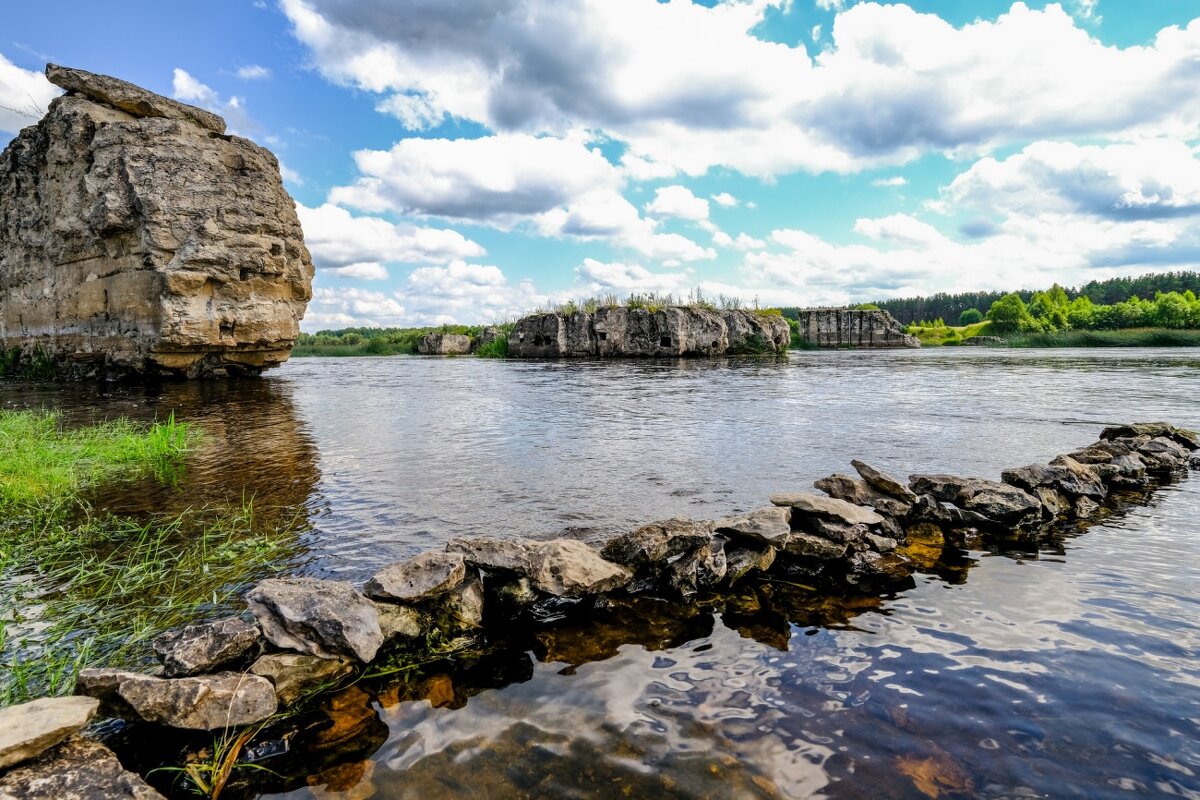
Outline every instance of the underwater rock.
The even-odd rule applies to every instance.
[[[374,604],[345,582],[304,577],[283,579],[265,579],[246,594],[246,604],[258,621],[266,639],[277,647],[327,658],[343,655],[352,657],[363,663],[370,663],[383,642],[383,636]]]
[[[33,758],[64,740],[81,729],[87,724],[98,709],[99,700],[88,697],[72,696],[41,698],[28,702],[0,709],[0,770]]]
[[[77,735],[47,751],[35,759],[0,776],[0,800],[95,800],[99,798],[121,798],[125,800],[163,800],[163,796],[147,784],[139,775],[125,770],[113,752],[100,743]]]
[[[163,664],[166,677],[181,677],[209,672],[233,662],[249,653],[260,641],[261,633],[258,626],[236,617],[228,617],[213,622],[187,626],[164,634],[154,640],[153,649]]]
[[[131,711],[137,719],[189,730],[215,730],[260,722],[277,711],[277,698],[269,680],[255,675],[227,672],[183,678],[160,678],[142,674],[110,669],[84,669],[79,674],[75,692],[100,699],[111,711]]]

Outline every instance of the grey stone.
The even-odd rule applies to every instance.
[[[345,582],[312,578],[264,579],[246,595],[247,605],[258,621],[267,640],[278,647],[327,658],[350,656],[364,663],[372,661],[384,639],[374,604]]]
[[[96,698],[77,697],[47,697],[0,709],[0,771],[35,757],[49,748],[58,744],[85,726],[98,709],[99,702]]]
[[[864,537],[874,551],[881,553],[885,553],[893,551],[897,548],[898,544],[896,540],[892,538],[869,533]]]
[[[851,543],[861,540],[869,531],[867,526],[860,524],[852,525],[841,521],[826,519],[819,517],[812,517],[807,522],[807,528],[808,532],[837,543]]]
[[[456,539],[447,544],[447,551],[461,554],[466,561],[485,570],[500,570],[529,578],[538,590],[557,597],[570,597],[607,592],[620,587],[629,581],[631,575],[619,565],[606,559],[592,547],[580,541],[569,539],[538,541],[481,537],[472,539]]]
[[[794,556],[824,560],[839,559],[847,553],[848,545],[844,543],[836,543],[825,538],[800,532],[796,532],[788,539],[783,548],[785,552]]]
[[[1084,464],[1077,461],[1069,456],[1061,455],[1052,460],[1050,466],[1052,472],[1047,480],[1043,481],[1069,496],[1084,496],[1101,501],[1108,493],[1101,475],[1101,466]]]
[[[836,474],[814,481],[814,487],[835,498],[857,505],[870,507],[886,517],[904,518],[912,511],[912,504],[882,493],[863,480],[840,474]],[[912,503],[916,500],[914,494]]]
[[[724,550],[724,541],[715,538],[706,545],[701,546],[672,563],[667,571],[667,581],[669,586],[676,591],[685,599],[690,599],[715,587],[725,578],[727,571],[727,561]]]
[[[294,202],[284,189],[276,157],[247,139],[216,134],[225,127],[218,117],[109,77],[52,66],[47,75],[72,93],[52,100],[46,117],[16,135],[0,157],[0,319],[0,347],[30,359],[39,350],[61,373],[85,375],[135,374],[195,377],[213,374],[256,373],[287,360],[311,293],[313,270]]]
[[[164,800],[161,795],[136,774],[125,770],[111,750],[95,741],[76,735],[44,753],[37,758],[0,775],[0,800],[90,800],[118,798],[125,800]]]
[[[928,494],[943,503],[950,503],[963,511],[980,515],[992,524],[1007,525],[1017,525],[1026,523],[1041,515],[1041,503],[1036,497],[1012,485],[978,478],[966,478],[942,474],[910,476],[910,488],[919,495]]]
[[[1036,486],[1031,491],[1039,500],[1043,507],[1043,516],[1050,518],[1057,517],[1070,511],[1072,506],[1070,500],[1051,486]]]
[[[817,515],[851,524],[878,525],[883,521],[882,517],[873,510],[833,498],[806,492],[772,494],[769,501],[776,506],[788,506],[806,514]],[[795,520],[795,511],[793,511],[793,520]]]
[[[435,600],[433,606],[425,611],[429,619],[428,626],[447,634],[467,632],[482,627],[484,614],[485,600],[482,581],[474,579]]]
[[[471,338],[466,335],[446,333],[431,333],[422,336],[417,345],[417,353],[423,355],[465,355],[471,351]]]
[[[897,479],[855,458],[851,464],[867,484],[877,491],[909,505],[915,502],[916,496],[907,486]]]
[[[887,348],[906,347],[912,348],[920,347],[920,341],[914,336],[905,333],[904,328],[888,311],[842,308],[800,309],[798,316],[798,333],[801,339],[819,347]]]
[[[707,544],[713,540],[713,523],[680,518],[675,518],[647,525],[612,539],[600,550],[604,558],[634,570],[662,563],[673,557]]]
[[[791,534],[791,507],[772,506],[743,514],[718,520],[713,524],[716,533],[748,539],[758,542],[774,545],[785,540]]]
[[[1093,517],[1100,509],[1100,505],[1090,498],[1086,497],[1078,497],[1074,503],[1074,514],[1077,519],[1087,519]]]
[[[412,607],[382,602],[375,602],[375,608],[385,643],[397,638],[419,638],[425,634],[425,621],[421,613]]]
[[[853,583],[880,584],[893,584],[908,580],[914,570],[914,565],[910,560],[896,553],[880,553],[868,550],[854,553],[849,560],[849,568],[848,580]]]
[[[461,553],[427,551],[407,561],[387,566],[375,574],[364,586],[364,594],[372,599],[411,602],[435,596],[456,588],[466,580],[467,574],[466,564]]]
[[[273,653],[259,657],[250,668],[250,672],[270,681],[281,706],[288,707],[304,696],[329,686],[353,673],[353,664],[347,659],[326,659],[315,656],[293,653]]]
[[[78,675],[76,693],[98,698],[111,708],[131,711],[138,719],[189,730],[215,730],[261,722],[277,711],[277,699],[271,682],[256,675],[226,672],[209,675],[169,679],[118,670],[102,669],[84,669]]]
[[[153,648],[163,665],[166,677],[181,677],[214,671],[246,655],[259,643],[261,634],[257,626],[236,617],[228,617],[213,622],[191,625],[163,634],[154,640]]]
[[[1106,427],[1101,433],[1101,439],[1106,440],[1133,438],[1144,436],[1151,438],[1162,437],[1170,438],[1190,451],[1200,449],[1200,433],[1176,427],[1164,422],[1150,422]]]
[[[776,548],[766,545],[757,548],[741,545],[727,545],[725,549],[726,565],[726,580],[730,585],[735,584],[749,574],[759,572],[766,572],[770,569],[776,558]]]

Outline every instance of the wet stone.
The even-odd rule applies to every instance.
[[[385,567],[368,580],[364,587],[364,595],[377,600],[400,601],[411,602],[433,597],[455,589],[465,581],[467,576],[466,564],[461,553],[427,551],[407,561]]]
[[[829,520],[818,517],[808,519],[808,532],[836,543],[848,544],[862,539],[867,533],[869,529],[864,525],[853,525],[842,522]]]
[[[805,492],[773,494],[770,498],[771,503],[778,506],[789,506],[793,508],[793,526],[796,522],[796,510],[805,514],[819,516],[851,524],[877,525],[882,522],[882,517],[873,510],[833,498]]]
[[[862,479],[875,490],[902,502],[911,505],[916,499],[915,493],[899,480],[861,461],[855,459],[850,462]]]
[[[1106,427],[1101,433],[1101,440],[1110,440],[1132,438],[1146,436],[1150,438],[1163,437],[1169,438],[1190,450],[1200,449],[1200,435],[1196,432],[1178,428],[1165,422],[1151,422]]]
[[[644,526],[633,531],[616,537],[605,544],[600,553],[604,558],[634,570],[653,565],[659,565],[673,557],[693,550],[712,541],[713,535],[713,523],[680,518],[674,518]]]
[[[717,533],[733,537],[738,537],[770,545],[780,545],[791,532],[791,509],[787,507],[771,506],[743,514],[718,520],[714,524],[714,528]]]
[[[834,542],[822,537],[799,532],[793,533],[782,550],[793,556],[823,560],[829,560],[844,557],[849,545]]]
[[[424,635],[425,620],[420,612],[411,607],[389,603],[376,602],[375,607],[381,631],[386,642],[399,638],[418,638]]]
[[[353,673],[353,664],[347,659],[325,659],[315,656],[292,653],[274,653],[260,657],[250,668],[250,673],[267,679],[272,683],[281,706],[290,706],[302,697],[330,685]]]
[[[42,698],[0,709],[0,770],[33,758],[49,748],[58,744],[85,726],[98,709],[99,702],[96,698],[74,696]]]
[[[181,677],[210,672],[236,661],[249,653],[260,641],[261,634],[258,626],[236,617],[229,617],[208,623],[191,625],[166,633],[154,640],[153,649],[164,666],[164,674],[168,677]]]
[[[267,640],[277,647],[326,658],[350,656],[366,664],[373,660],[384,639],[374,604],[345,582],[312,578],[264,579],[246,595],[247,605],[258,621]]]
[[[874,551],[881,553],[886,553],[896,550],[898,544],[896,540],[889,537],[869,533],[864,537]]]
[[[1078,519],[1088,519],[1094,516],[1099,511],[1100,507],[1098,503],[1091,499],[1086,497],[1080,497],[1075,500],[1074,507],[1074,516]]]
[[[528,578],[539,591],[558,597],[573,597],[607,592],[625,585],[630,579],[629,573],[618,564],[608,560],[588,544],[572,539],[558,539],[547,541],[534,541],[480,537],[471,539],[455,539],[448,543],[447,551],[461,554],[466,561],[487,571],[509,573]]]
[[[725,578],[727,570],[727,561],[722,540],[714,539],[710,543],[697,548],[671,564],[667,574],[667,581],[670,587],[676,591],[686,600],[715,587]]]
[[[755,572],[766,572],[774,562],[776,555],[776,549],[770,546],[764,546],[757,548],[738,545],[727,545],[725,550],[726,560],[726,581],[731,585],[735,584],[744,577]]]
[[[162,795],[145,783],[141,777],[124,769],[112,751],[98,742],[76,735],[44,753],[37,758],[0,775],[0,800],[95,800],[99,798],[122,798],[126,800],[163,800]]]

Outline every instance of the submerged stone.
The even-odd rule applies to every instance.
[[[267,579],[261,582],[246,595],[247,605],[258,621],[267,640],[278,647],[327,658],[346,655],[365,663],[372,661],[384,639],[374,604],[346,582],[305,578]]]
[[[178,728],[194,730],[215,730],[260,722],[275,713],[277,706],[275,691],[269,680],[255,675],[228,672],[200,676],[169,679],[112,669],[85,669],[80,672],[76,687],[77,693],[97,698],[114,710],[129,710],[139,719]]]
[[[261,634],[257,626],[236,617],[229,617],[213,622],[187,626],[164,634],[154,640],[153,649],[163,664],[166,677],[181,677],[214,671],[246,655],[259,643]]]
[[[96,698],[74,696],[70,697],[47,697],[0,709],[0,771],[33,758],[64,740],[81,729],[87,724],[98,709],[99,702]]]
[[[161,795],[136,774],[125,770],[112,751],[98,742],[76,735],[44,753],[37,758],[0,775],[0,800],[96,800],[100,798],[121,798],[125,800],[164,800]]]

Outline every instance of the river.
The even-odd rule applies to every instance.
[[[562,630],[465,672],[425,676],[420,686],[357,691],[370,733],[352,759],[324,767],[280,796],[473,797],[1200,797],[1200,480],[1193,477],[1160,489],[1150,505],[1125,507],[1078,535],[1066,532],[1036,552],[958,552],[921,571],[914,589],[853,602],[781,592],[767,608],[629,619],[595,630]],[[68,423],[117,416],[148,420],[173,412],[205,431],[180,487],[144,486],[100,498],[105,507],[130,514],[255,497],[257,502],[300,509],[310,523],[296,571],[360,582],[380,566],[463,535],[574,536],[593,542],[645,522],[677,515],[708,518],[761,506],[770,492],[803,489],[857,457],[896,474],[933,471],[996,477],[1001,469],[1047,459],[1093,441],[1105,423],[1160,420],[1200,429],[1200,353],[1188,350],[944,350],[794,353],[782,361],[524,362],[456,358],[298,359],[258,380],[144,390],[5,385],[3,407],[59,407]]]

